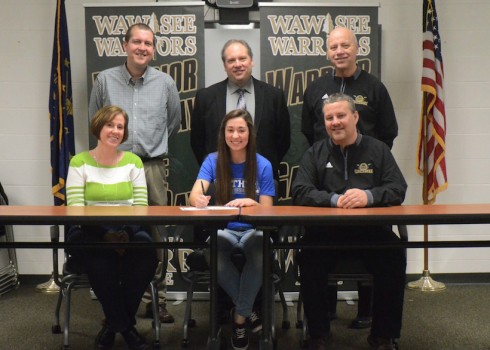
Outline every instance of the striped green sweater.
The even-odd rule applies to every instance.
[[[147,189],[144,168],[141,159],[136,155],[130,152],[125,152],[120,162],[114,166],[106,166],[98,165],[87,150],[76,155],[71,159],[66,184],[67,205],[72,206],[101,206],[105,205],[112,206],[147,206],[148,202]]]

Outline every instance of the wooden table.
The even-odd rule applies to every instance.
[[[263,259],[264,277],[263,283],[264,301],[271,294],[271,266],[268,252],[273,248],[287,248],[291,249],[307,247],[297,243],[270,244],[270,231],[267,227],[278,227],[286,225],[357,225],[361,226],[372,225],[425,225],[454,224],[490,224],[490,204],[459,204],[457,205],[412,205],[377,208],[367,208],[347,209],[297,206],[252,207],[242,208],[240,212],[240,220],[252,224],[257,227],[265,227],[263,243],[264,261]],[[432,247],[490,247],[490,241],[446,241],[430,242],[420,241],[418,242],[404,242],[380,245],[376,242],[377,247],[398,247],[402,246],[411,248]],[[261,349],[273,349],[273,344],[271,336],[271,305],[264,303],[263,318],[263,332],[261,340]],[[365,248],[369,243],[356,245],[342,245],[339,247],[356,249]],[[339,244],[327,246],[310,246],[307,248],[328,249],[338,249]]]
[[[252,207],[242,208],[240,215],[241,220],[254,223],[255,225],[273,223],[315,225],[354,225],[403,224],[412,225],[435,224],[469,224],[490,223],[490,204],[457,204],[453,205],[406,205],[389,207],[348,209],[313,207],[297,206]]]
[[[199,225],[225,227],[227,222],[239,219],[239,209],[221,210],[208,210],[184,211],[180,207],[168,206],[129,207],[125,206],[114,207],[102,206],[73,207],[53,206],[0,206],[0,225],[59,225],[82,224],[112,224],[117,223],[147,225],[161,225],[165,224],[184,225]],[[217,313],[216,307],[217,303],[217,258],[216,254],[217,246],[216,235],[210,235],[210,266],[211,272],[210,295],[210,333],[208,344],[208,349],[220,349],[220,341],[218,336]],[[0,248],[64,248],[67,243],[25,242],[0,242]],[[153,247],[166,248],[180,246],[180,243],[160,242],[147,243]],[[135,244],[128,243],[120,246],[129,247]],[[146,243],[137,243],[141,246]]]
[[[108,224],[116,222],[123,222],[126,224],[141,224],[145,225],[168,224],[198,224],[221,223],[238,219],[239,210],[205,210],[185,211],[176,206],[149,206],[145,207],[131,206],[95,206],[75,207],[53,206],[0,206],[0,224],[41,225],[49,225],[58,224],[62,225],[71,224]]]
[[[38,225],[103,224],[116,223],[154,225],[168,224],[185,225],[196,225],[224,227],[228,221],[239,220],[250,223],[258,227],[292,225],[377,225],[381,224],[398,225],[481,224],[490,224],[490,204],[461,204],[459,205],[412,205],[381,208],[370,208],[348,209],[289,206],[261,207],[251,207],[232,210],[206,210],[184,211],[177,207],[92,207],[18,206],[0,206],[0,224]],[[211,235],[210,246],[211,283],[210,288],[210,335],[207,348],[218,350],[220,346],[216,316],[216,297],[217,275],[216,235]],[[490,247],[490,241],[461,241],[415,242],[405,242],[397,245],[411,248],[430,247]],[[268,251],[272,249],[269,238],[269,230],[264,230],[264,297],[268,298],[271,288],[270,273],[271,269]],[[263,334],[260,344],[262,349],[272,349],[270,307],[269,303],[264,303],[266,308],[263,315]],[[31,248],[52,248],[53,244],[47,245],[43,242],[0,242],[0,248],[23,247],[22,243],[29,243]],[[285,245],[273,244],[277,248],[298,248],[303,247],[294,243]],[[171,246],[172,243],[155,242],[151,244],[161,248]],[[365,248],[365,246],[350,245],[351,248]],[[56,247],[64,247],[63,243],[59,243]],[[323,249],[328,249],[333,247],[319,247]]]

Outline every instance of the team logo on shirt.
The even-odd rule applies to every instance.
[[[353,97],[356,105],[362,105],[367,106],[368,104],[367,97],[360,95],[354,95]]]
[[[367,97],[360,95],[353,95],[353,98],[356,105],[362,105],[367,106],[368,104],[368,102]],[[322,96],[322,98],[323,100],[328,99],[329,96],[328,93],[327,93]]]
[[[357,174],[373,174],[372,164],[370,163],[359,163],[361,164],[357,164],[357,169],[354,169],[354,173]]]
[[[245,180],[243,179],[238,179],[234,178],[231,180],[232,186],[232,190],[234,195],[244,195],[245,193]]]

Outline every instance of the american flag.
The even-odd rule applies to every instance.
[[[65,9],[65,0],[57,0],[57,8],[56,13],[50,85],[49,107],[50,129],[51,134],[50,139],[51,156],[52,178],[52,191],[55,205],[65,205],[65,184],[70,158],[75,154],[74,139],[74,127],[72,97],[70,60],[66,14]]]
[[[421,88],[423,92],[421,116],[417,155],[417,170],[419,174],[424,176],[424,185],[423,194],[424,204],[432,204],[435,200],[437,194],[447,188],[447,180],[445,156],[446,146],[445,142],[446,124],[443,83],[444,77],[443,61],[441,51],[441,39],[439,34],[438,21],[435,5],[435,0],[424,0],[423,5],[423,70],[421,84]]]

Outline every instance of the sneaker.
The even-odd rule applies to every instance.
[[[235,323],[236,322],[232,321],[232,334],[231,343],[234,350],[247,350],[248,348],[249,342],[247,329],[245,325],[245,324],[240,325]]]
[[[253,311],[251,315],[247,318],[247,322],[252,333],[257,333],[261,331],[262,329],[262,322],[257,311]]]
[[[398,344],[396,340],[392,338],[388,338],[376,337],[372,335],[369,335],[367,339],[367,340],[369,344],[373,349],[380,350],[399,350]]]

